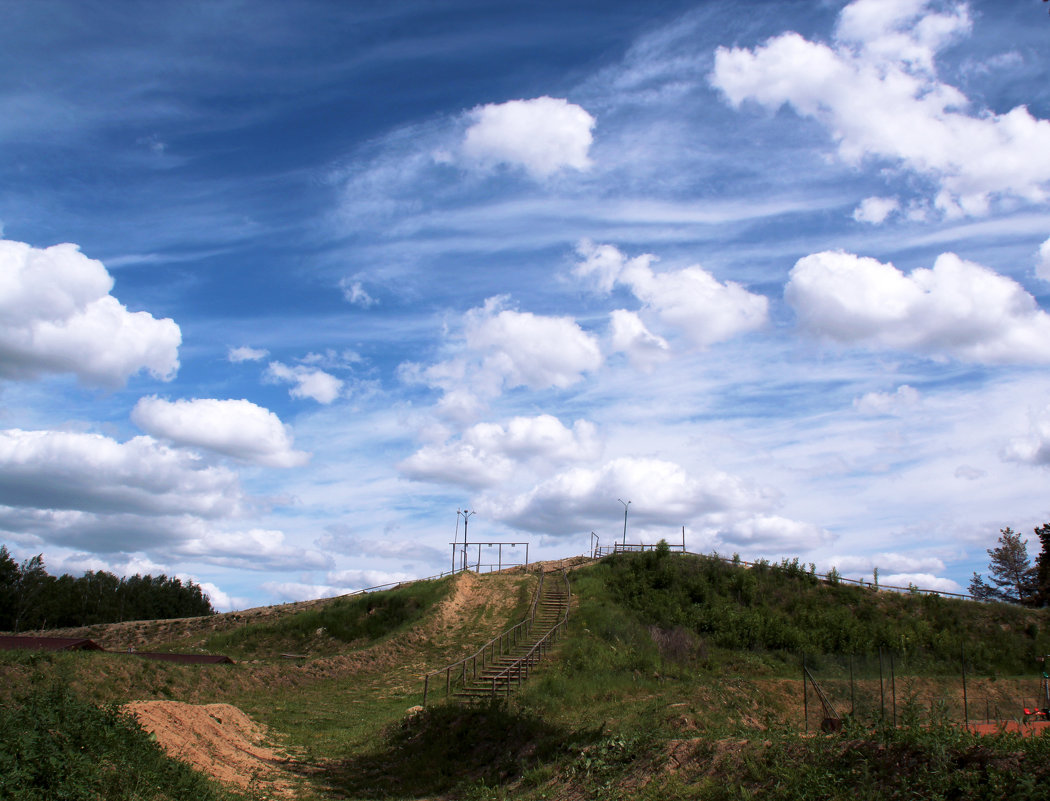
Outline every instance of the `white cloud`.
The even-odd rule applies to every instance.
[[[614,310],[610,315],[609,351],[613,353],[625,353],[633,366],[647,372],[670,357],[670,347],[665,339],[650,332],[636,313],[625,310]]]
[[[710,536],[745,532],[748,519],[765,514],[780,501],[779,494],[768,488],[757,487],[736,476],[714,471],[700,477],[692,477],[679,465],[669,461],[649,458],[621,457],[596,468],[572,468],[547,479],[523,494],[507,498],[492,496],[483,500],[493,516],[521,529],[561,535],[598,528],[616,517],[617,498],[631,501],[629,517],[637,525],[679,526],[683,524],[701,528]]]
[[[269,355],[269,351],[262,349],[258,349],[247,346],[230,348],[227,357],[230,362],[239,363],[249,361],[260,361]]]
[[[363,308],[367,308],[379,302],[371,296],[365,289],[361,281],[352,279],[344,279],[340,281],[340,287],[343,291],[344,297],[349,303]]]
[[[216,585],[210,582],[197,582],[209,600],[213,608],[220,612],[228,612],[233,610],[246,608],[251,602],[247,599],[234,597],[222,590]]]
[[[227,516],[238,513],[243,501],[236,474],[222,467],[204,465],[192,454],[165,446],[148,437],[137,437],[124,443],[96,434],[11,429],[0,431],[0,505],[43,510],[71,510],[102,514]]]
[[[595,124],[594,118],[579,106],[562,99],[543,96],[528,100],[514,100],[498,104],[489,104],[473,109],[470,113],[472,123],[466,132],[461,152],[468,162],[484,167],[502,164],[521,167],[534,177],[543,179],[564,168],[584,170],[590,167],[588,152],[593,139],[591,131]]]
[[[495,486],[511,478],[522,465],[543,466],[590,459],[598,456],[600,445],[594,425],[586,420],[577,420],[571,430],[549,414],[535,417],[515,417],[504,426],[496,423],[480,423],[466,430],[457,441],[425,446],[397,466],[408,477],[417,480],[447,483],[476,488]]]
[[[484,407],[485,400],[497,397],[506,389],[525,387],[532,390],[564,389],[582,380],[585,374],[597,371],[603,360],[597,338],[586,332],[571,318],[538,315],[504,308],[507,296],[488,298],[482,307],[472,309],[463,316],[463,328],[450,339],[449,348],[456,355],[426,367],[415,363],[404,363],[398,367],[399,378],[406,383],[420,383],[440,389],[445,393],[437,406],[446,417],[463,422],[473,419]]]
[[[896,414],[913,407],[920,401],[921,396],[919,392],[908,385],[902,385],[893,393],[884,393],[872,392],[854,400],[854,407],[862,413],[879,415]]]
[[[939,571],[944,570],[945,564],[941,558],[929,555],[918,555],[885,552],[859,556],[834,556],[827,560],[829,564],[834,565],[841,573],[860,574],[871,574],[873,569],[877,567],[880,571],[880,577],[889,571],[900,573],[913,573]]]
[[[890,161],[939,182],[940,190],[934,203],[949,216],[986,214],[991,200],[997,196],[1017,197],[1032,202],[1044,202],[1050,174],[1050,121],[1034,118],[1024,105],[1001,114],[985,109],[972,109],[969,100],[957,89],[937,80],[932,64],[938,51],[970,29],[966,5],[956,4],[944,13],[934,13],[926,0],[857,0],[841,12],[834,45],[809,41],[794,32],[778,36],[755,48],[718,48],[710,81],[736,107],[750,100],[774,110],[788,103],[801,115],[816,119],[829,129],[843,161],[855,165],[868,158]]]
[[[842,343],[909,350],[986,364],[1050,362],[1050,316],[1040,310],[1034,298],[1012,279],[950,253],[939,255],[932,269],[921,268],[906,276],[892,265],[843,252],[823,252],[801,258],[792,269],[784,297],[796,311],[800,326],[815,334]]]
[[[19,242],[0,240],[0,375],[13,378],[34,377],[43,373],[72,373],[85,383],[111,387],[122,386],[130,376],[144,369],[161,380],[171,380],[179,368],[178,349],[182,339],[179,327],[170,319],[157,319],[146,312],[130,312],[110,294],[114,282],[101,262],[83,256],[75,245],[65,243],[40,250]]]
[[[715,528],[714,532],[718,542],[726,546],[743,546],[752,551],[756,549],[765,552],[777,552],[805,550],[830,541],[831,537],[830,533],[813,524],[789,519],[778,515],[764,514],[756,514],[715,527],[709,524],[708,528]]]
[[[274,413],[247,400],[192,399],[170,402],[151,395],[138,401],[131,414],[132,421],[146,432],[156,437],[170,440],[178,444],[204,448],[245,461],[273,467],[288,467],[301,466],[309,460],[309,454],[294,450],[290,431]]]
[[[608,292],[617,284],[627,287],[643,305],[643,310],[652,313],[664,324],[680,332],[696,346],[702,348],[763,326],[767,320],[768,301],[764,296],[752,294],[735,282],[721,283],[698,265],[657,273],[650,267],[656,258],[648,253],[629,259],[615,247],[583,241],[578,246],[578,253],[584,259],[574,267],[574,274],[579,278],[592,281],[599,291]],[[621,328],[630,321],[620,319],[621,334],[628,333]],[[658,343],[650,341],[648,349],[660,348]]]
[[[344,382],[334,376],[319,369],[299,365],[289,366],[277,361],[271,361],[266,374],[269,381],[290,383],[294,385],[288,392],[294,398],[310,398],[322,404],[329,404],[335,401],[340,395]]]
[[[989,475],[986,470],[975,468],[969,465],[961,465],[955,470],[953,475],[957,478],[969,481],[979,480]]]
[[[317,547],[328,553],[338,553],[358,558],[369,557],[400,560],[406,562],[421,562],[439,563],[447,557],[447,550],[443,550],[411,540],[370,536],[355,536],[346,525],[335,524],[327,527],[327,531],[315,543]]]
[[[192,558],[211,564],[250,570],[289,570],[322,569],[331,567],[333,563],[331,557],[318,551],[301,548],[287,543],[284,533],[276,530],[252,529],[245,531],[226,531],[197,526],[196,536],[185,538],[172,548],[172,553],[182,558]]]
[[[1033,416],[1027,435],[1012,439],[1002,452],[1002,457],[1007,460],[1043,466],[1050,466],[1050,404],[1038,414]]]
[[[1042,280],[1050,282],[1050,237],[1040,245],[1038,253],[1038,261],[1036,267],[1036,276]]]
[[[930,573],[897,573],[884,575],[880,573],[879,582],[881,586],[906,588],[913,586],[918,589],[933,590],[940,592],[966,594],[966,590],[958,583],[953,580],[936,576]]]
[[[853,219],[859,222],[864,222],[877,225],[882,223],[893,213],[899,211],[900,207],[899,201],[895,198],[876,197],[865,198],[853,213]]]
[[[594,371],[601,365],[602,357],[595,336],[585,333],[572,318],[544,316],[502,308],[503,298],[489,298],[482,309],[475,309],[468,313],[465,340],[469,349],[482,355],[483,370],[499,375],[508,388],[525,386],[531,389],[565,388],[581,380],[584,373]]]

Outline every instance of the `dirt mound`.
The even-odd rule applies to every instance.
[[[288,758],[265,744],[266,730],[235,707],[228,704],[193,705],[174,701],[137,701],[125,704],[124,709],[135,716],[144,729],[154,734],[165,752],[224,783],[243,789],[251,788],[256,798],[275,797],[285,798],[293,796],[293,776],[282,767],[290,763]]]

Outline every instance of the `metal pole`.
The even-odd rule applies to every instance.
[[[850,690],[851,710],[850,714],[852,718],[855,714],[855,697],[853,656],[851,653],[849,659],[850,681]]]
[[[802,675],[803,683],[804,705],[805,733],[808,733],[808,687],[807,682],[806,659],[804,651],[802,657]]]
[[[895,667],[893,651],[890,651],[890,667],[893,708],[893,726],[896,727],[896,718],[897,714],[896,701],[895,674]]]
[[[880,701],[881,709],[880,713],[881,717],[881,721],[884,725],[885,711],[885,698],[884,689],[883,666],[883,651],[880,645],[879,650],[880,682]]]
[[[455,556],[456,544],[458,541],[458,526],[461,510],[457,509],[456,529],[453,542],[452,553],[452,570],[453,574],[456,570],[455,561]]]
[[[498,552],[498,570],[501,571],[502,569],[502,543],[499,543]]]
[[[530,544],[526,543],[526,553],[525,566],[527,567],[529,563],[528,551],[529,545]]]
[[[618,501],[624,505],[625,513],[624,518],[623,541],[623,545],[626,546],[626,538],[627,522],[628,508],[631,502],[629,499],[627,502],[625,502],[618,498]]]

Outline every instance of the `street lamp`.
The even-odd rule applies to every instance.
[[[626,546],[626,537],[627,523],[628,507],[632,501],[629,500],[625,502],[621,499],[618,498],[618,501],[622,503],[624,506],[625,511],[624,518],[623,545]]]

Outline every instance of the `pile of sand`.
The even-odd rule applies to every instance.
[[[124,709],[135,717],[144,729],[154,734],[165,752],[220,781],[244,790],[250,787],[258,797],[289,797],[293,795],[293,775],[284,768],[291,762],[284,755],[265,745],[266,731],[236,707],[226,704],[195,705],[172,701],[138,701],[125,704]]]

